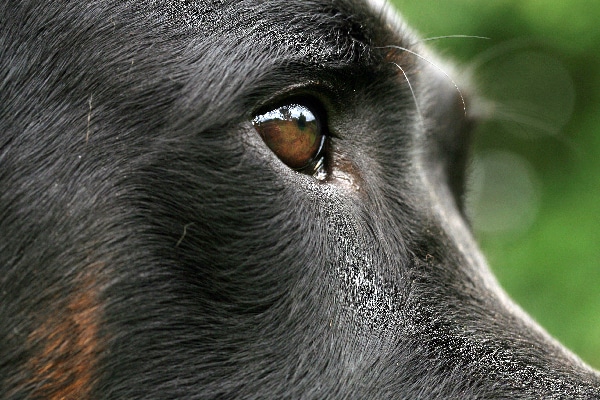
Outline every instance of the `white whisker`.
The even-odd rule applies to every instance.
[[[451,38],[462,38],[479,39],[490,40],[490,38],[488,37],[469,35],[443,35],[445,36],[440,36],[425,38],[420,40],[414,43],[419,43],[432,41]]]
[[[393,48],[404,51],[417,57],[421,59],[429,64],[433,66],[444,75],[445,75],[448,80],[453,84],[459,95],[462,103],[465,116],[467,115],[466,102],[462,93],[455,81],[441,68],[437,65],[423,56],[407,48],[401,46],[394,45],[382,46],[382,48]]]
[[[398,64],[394,62],[390,62],[394,65],[401,71],[404,76],[406,80],[411,93],[414,100],[417,112],[418,115],[421,122],[422,124],[423,122],[423,118],[419,105],[417,98],[412,85],[406,73],[402,67]]]

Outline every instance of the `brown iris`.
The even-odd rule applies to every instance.
[[[298,104],[288,104],[258,115],[252,120],[254,127],[267,145],[286,165],[296,170],[302,170],[309,167],[317,158],[321,149],[324,139],[320,124],[311,110],[305,106]]]

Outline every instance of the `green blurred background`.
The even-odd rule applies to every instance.
[[[600,1],[594,0],[392,0],[403,16],[425,38],[452,35],[475,35],[489,38],[449,38],[429,41],[429,45],[459,64],[457,70],[471,73],[478,89],[494,104],[495,117],[481,126],[476,133],[468,203],[476,234],[492,268],[509,294],[554,336],[594,367],[600,367]]]

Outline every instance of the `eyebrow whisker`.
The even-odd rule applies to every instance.
[[[461,99],[465,116],[467,115],[466,102],[462,93],[462,92],[454,80],[440,67],[425,57],[407,48],[401,46],[393,45],[389,45],[385,46],[382,46],[382,48],[393,48],[404,51],[415,56],[433,66],[445,76],[453,85],[457,91]]]
[[[464,38],[477,39],[490,40],[490,38],[489,37],[470,35],[445,35],[441,36],[438,36],[426,38],[419,40],[413,43],[420,43],[439,40],[443,39],[456,38]]]
[[[423,118],[415,92],[409,78],[405,71],[400,65],[395,62],[391,62],[391,64],[395,65],[402,73],[406,80],[414,101],[416,108],[417,113],[422,124],[424,122]]]

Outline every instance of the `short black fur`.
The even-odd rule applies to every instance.
[[[469,106],[478,100],[467,97],[467,111],[452,81],[418,54],[441,65],[387,7],[355,0],[165,1],[44,2],[7,0],[0,5],[0,389],[3,398],[240,398],[389,399],[408,398],[600,398],[599,375],[556,343],[507,298],[489,272],[465,222],[462,202],[469,133],[475,121]],[[320,102],[328,118],[327,177],[322,181],[289,169],[264,145],[250,123],[257,111],[303,95]]]

